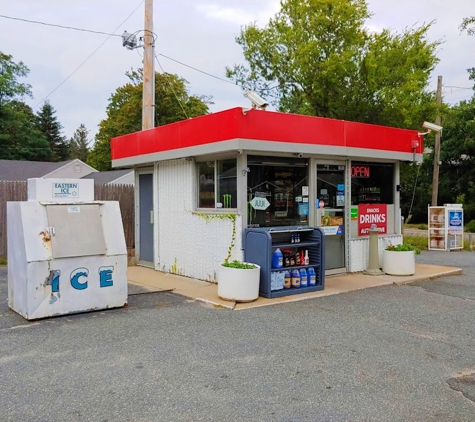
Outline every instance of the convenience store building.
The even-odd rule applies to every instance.
[[[232,258],[243,259],[242,234],[248,227],[321,227],[325,234],[326,257],[325,262],[326,274],[363,271],[368,267],[369,229],[375,223],[379,232],[379,247],[380,255],[387,244],[402,243],[400,203],[399,164],[403,161],[422,161],[423,140],[416,131],[330,119],[252,109],[235,108],[115,138],[111,142],[112,167],[134,167],[136,180],[136,240],[135,247],[137,263],[163,271],[214,282],[219,265],[225,259],[231,240],[233,218],[237,234]]]

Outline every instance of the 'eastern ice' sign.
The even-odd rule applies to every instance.
[[[387,204],[358,204],[358,235],[361,236],[369,235],[369,230],[373,224],[376,225],[379,234],[387,234]]]

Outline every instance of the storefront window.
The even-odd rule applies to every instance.
[[[394,204],[394,164],[378,164],[359,162],[352,162],[351,169],[351,201],[352,205],[365,204]]]
[[[254,156],[248,156],[248,162],[249,172],[247,176],[247,217],[248,227],[268,227],[294,225],[308,225],[309,198],[308,179],[308,160],[304,159],[283,158]]]
[[[237,208],[236,162],[236,159],[230,160],[222,160],[202,162],[198,163],[199,181],[199,191],[198,208]]]

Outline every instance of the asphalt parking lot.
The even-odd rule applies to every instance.
[[[7,421],[474,421],[475,415],[475,252],[431,252],[417,256],[418,262],[463,267],[463,274],[409,285],[382,287],[315,299],[237,312],[205,305],[168,292],[131,295],[127,308],[28,321],[7,308],[6,266],[0,268],[0,419]]]

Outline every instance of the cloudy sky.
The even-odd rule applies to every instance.
[[[89,130],[92,141],[100,121],[105,118],[108,99],[115,90],[127,82],[125,71],[142,66],[141,50],[130,51],[123,48],[120,37],[81,32],[9,19],[0,16],[0,51],[12,55],[16,62],[21,61],[31,70],[25,81],[31,85],[34,98],[27,101],[37,112],[47,97],[56,110],[58,119],[64,128],[64,135],[69,138],[80,124],[84,123]],[[188,81],[190,94],[213,96],[212,112],[239,106],[248,106],[248,102],[239,88],[228,81],[223,81],[226,66],[243,62],[242,53],[235,40],[242,26],[254,21],[263,27],[279,8],[279,0],[154,0],[154,31],[158,36],[156,47],[160,65],[156,64],[156,70],[177,74]],[[431,88],[435,91],[438,74],[443,76],[443,95],[446,102],[453,104],[472,96],[472,82],[468,80],[466,69],[475,65],[475,38],[459,32],[459,26],[463,18],[475,15],[475,0],[368,0],[369,8],[374,15],[367,23],[371,29],[391,28],[394,32],[415,25],[436,21],[430,32],[431,40],[443,40],[438,55],[440,62],[432,75]],[[122,31],[134,32],[143,28],[144,5],[141,0],[120,1],[114,0],[82,0],[77,2],[53,0],[0,1],[0,15],[121,35]],[[192,67],[217,77],[208,76],[190,68]],[[191,67],[187,67],[163,56],[169,57]]]

